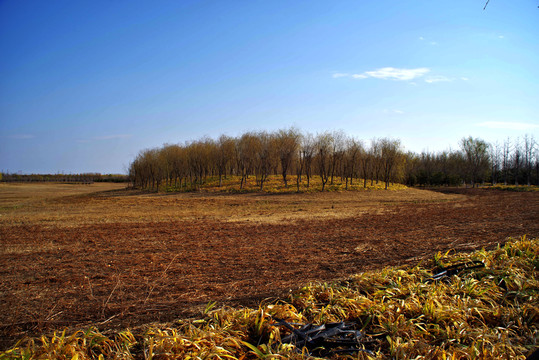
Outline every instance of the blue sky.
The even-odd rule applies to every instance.
[[[539,2],[535,0],[492,0],[484,11],[484,0],[420,1],[126,1],[34,1],[0,0],[0,171],[31,173],[83,172],[122,173],[141,149],[226,134],[234,137],[250,130],[274,130],[294,126],[308,133],[340,129],[361,139],[387,136],[400,139],[407,151],[456,149],[462,136],[475,136],[492,142],[529,134],[539,140]]]

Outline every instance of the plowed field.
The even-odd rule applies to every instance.
[[[424,190],[380,191],[279,195],[246,194],[242,195],[198,194],[142,194],[114,187],[89,189],[73,193],[56,192],[44,184],[39,197],[15,195],[11,186],[3,185],[0,189],[0,328],[1,347],[5,348],[24,335],[65,328],[94,325],[101,329],[138,326],[150,322],[168,322],[177,318],[197,315],[209,301],[217,301],[218,305],[253,305],[265,298],[281,297],[310,280],[330,281],[369,269],[415,262],[445,250],[465,251],[502,243],[507,237],[525,235],[539,237],[539,194],[477,189],[454,189],[437,192]]]

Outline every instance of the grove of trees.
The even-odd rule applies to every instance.
[[[523,137],[514,139],[507,138],[502,145],[498,142],[490,144],[480,139],[469,138],[463,138],[460,143],[461,150],[451,150],[435,153],[424,152],[420,154],[408,153],[405,168],[406,178],[404,182],[408,185],[434,186],[447,185],[454,186],[464,184],[475,185],[487,182],[492,184],[517,185],[539,185],[539,156],[538,145],[533,136],[525,135]]]
[[[263,190],[270,175],[281,177],[283,187],[295,186],[298,192],[301,186],[309,188],[314,177],[320,180],[322,190],[338,181],[348,189],[352,184],[366,186],[381,182],[386,189],[393,183],[398,182],[413,186],[431,186],[468,184],[472,186],[486,182],[512,184],[539,184],[539,153],[534,138],[528,135],[516,140],[507,139],[503,144],[489,144],[482,140],[470,137],[461,140],[459,150],[450,150],[436,153],[424,152],[418,154],[404,151],[398,139],[386,138],[376,138],[366,141],[348,135],[342,131],[325,132],[314,135],[292,128],[269,132],[247,132],[237,137],[221,136],[217,139],[205,138],[181,144],[166,144],[159,148],[142,150],[129,166],[129,176],[134,187],[156,191],[165,188],[180,190],[197,190],[210,179],[218,179],[218,186],[222,186],[224,178],[234,177],[238,179],[238,190],[243,190],[248,178],[254,178],[259,190]],[[295,184],[289,181],[295,178]]]

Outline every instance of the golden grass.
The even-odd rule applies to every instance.
[[[169,193],[145,193],[129,190],[121,190],[124,184],[104,184],[82,185],[50,184],[1,184],[0,189],[0,226],[21,225],[51,225],[64,227],[100,223],[175,221],[179,220],[208,219],[237,222],[245,221],[267,223],[289,222],[302,219],[333,218],[341,218],[359,215],[368,212],[381,213],[391,211],[392,205],[403,203],[431,203],[452,201],[461,203],[465,196],[446,194],[423,190],[405,188],[392,191],[341,191],[302,193],[247,193],[243,194],[211,192]]]
[[[494,189],[510,191],[523,192],[539,192],[539,186],[533,185],[527,186],[529,185],[510,185],[496,184],[498,185],[489,186],[489,187]]]
[[[269,175],[265,181],[261,190],[260,184],[255,176],[249,176],[245,181],[241,190],[241,177],[237,176],[222,177],[222,184],[220,187],[218,177],[210,177],[202,184],[196,186],[196,190],[206,192],[237,193],[267,193],[271,194],[280,193],[294,193],[298,192],[297,181],[297,175],[292,175],[287,177],[288,186],[285,186],[281,176],[275,175]],[[353,183],[346,186],[346,180],[334,176],[333,183],[328,181],[324,190],[329,192],[336,191],[358,191],[381,190],[385,189],[385,184],[381,181],[375,182],[367,181],[365,188],[363,179],[353,179]],[[300,179],[299,192],[304,193],[320,192],[322,189],[322,182],[320,177],[316,175],[310,179],[309,186],[307,186],[307,178],[304,176]],[[174,192],[186,192],[193,191],[192,185],[184,186],[168,186],[164,185],[159,191]],[[402,190],[407,188],[405,185],[397,183],[391,183],[387,190]]]
[[[311,358],[304,350],[279,342],[287,330],[275,322],[273,318],[280,318],[290,322],[312,322],[316,324],[337,321],[351,321],[376,341],[370,345],[371,354],[361,352],[354,355],[334,355],[335,359],[523,359],[537,346],[539,330],[539,281],[537,268],[539,264],[539,239],[523,238],[511,241],[491,251],[479,251],[469,254],[437,254],[434,262],[411,268],[387,268],[382,271],[361,273],[338,283],[311,283],[296,291],[286,300],[262,304],[256,309],[236,309],[224,308],[213,310],[210,303],[199,319],[183,320],[173,324],[157,325],[105,335],[94,329],[78,331],[68,336],[65,332],[35,339],[22,340],[16,346],[0,354],[0,359],[255,359],[296,359]],[[469,260],[479,260],[486,264],[484,268],[452,277],[449,282],[425,282],[435,262],[446,265]]]

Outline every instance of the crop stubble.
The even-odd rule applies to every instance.
[[[64,328],[96,325],[101,329],[138,326],[150,322],[164,322],[195,315],[211,300],[221,305],[255,305],[263,298],[285,296],[289,291],[311,280],[330,281],[369,269],[418,261],[439,251],[453,249],[465,251],[492,246],[510,236],[539,236],[539,193],[517,193],[491,190],[461,189],[444,193],[418,190],[279,195],[159,194],[143,194],[111,188],[109,192],[30,199],[19,205],[12,197],[9,204],[0,211],[0,335],[3,349],[23,335]]]

